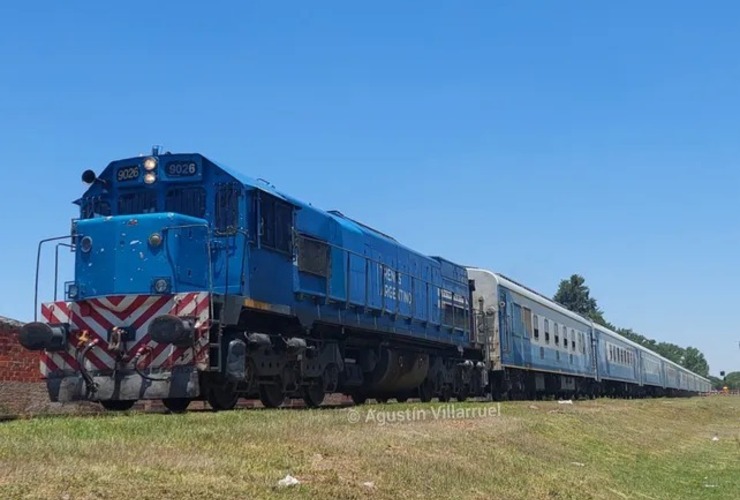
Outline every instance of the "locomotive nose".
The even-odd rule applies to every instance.
[[[65,326],[61,325],[49,325],[45,323],[37,322],[34,322],[24,325],[19,333],[19,342],[26,349],[34,351],[43,350],[53,351],[64,350],[67,339],[67,330]]]

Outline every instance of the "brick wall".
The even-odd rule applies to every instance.
[[[40,377],[38,353],[30,352],[24,349],[18,342],[18,332],[22,324],[16,321],[0,317],[0,418],[22,414],[29,414],[45,412],[51,407],[45,386]]]
[[[0,317],[0,381],[27,382],[40,382],[39,361],[39,357],[38,353],[28,351],[21,346],[18,341],[18,332],[22,324],[18,322]]]

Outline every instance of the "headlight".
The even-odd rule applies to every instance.
[[[151,171],[155,169],[157,165],[157,159],[153,157],[149,157],[145,159],[144,164],[144,169],[147,171]]]
[[[144,182],[147,184],[151,184],[155,182],[156,180],[156,176],[153,172],[149,172],[145,174],[144,178]]]
[[[93,242],[91,237],[89,236],[85,236],[80,240],[80,244],[79,244],[81,252],[85,253],[89,253],[91,251]]]

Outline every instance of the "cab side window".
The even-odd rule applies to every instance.
[[[259,207],[260,219],[258,229],[260,236],[260,241],[262,246],[284,253],[291,253],[292,249],[293,217],[293,206],[288,203],[266,193],[262,192],[259,195]]]
[[[235,234],[239,227],[239,205],[240,189],[239,185],[231,183],[223,185],[219,187],[216,193],[215,206],[215,229],[218,234]]]

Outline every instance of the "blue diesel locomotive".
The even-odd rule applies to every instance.
[[[65,284],[64,300],[41,304],[42,320],[25,325],[19,339],[25,348],[41,351],[41,371],[52,401],[94,400],[111,410],[129,409],[137,400],[160,399],[172,412],[184,411],[192,400],[207,400],[214,409],[231,409],[240,397],[259,398],[266,407],[279,407],[286,398],[302,398],[308,406],[319,406],[327,393],[342,392],[359,404],[370,398],[462,400],[470,396],[529,397],[545,394],[634,394],[689,393],[709,389],[707,381],[503,277],[414,252],[391,237],[335,211],[324,211],[279,192],[266,182],[252,180],[201,155],[161,153],[155,148],[150,156],[112,161],[99,175],[89,170],[82,175],[89,188],[77,202],[81,210],[69,235],[42,241],[71,246],[75,259],[74,280]]]

